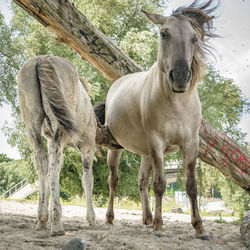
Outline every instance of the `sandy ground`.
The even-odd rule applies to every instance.
[[[164,213],[164,230],[162,234],[158,235],[153,232],[151,228],[144,228],[141,224],[141,212],[129,210],[115,210],[116,217],[114,226],[106,225],[104,220],[106,209],[100,208],[95,209],[97,220],[96,226],[88,226],[84,215],[86,211],[85,208],[77,206],[63,206],[63,222],[66,234],[63,236],[50,236],[49,229],[45,231],[34,231],[36,220],[36,214],[37,204],[3,200],[0,200],[0,249],[8,249],[12,250],[23,249],[27,250],[40,249],[60,249],[69,241],[74,238],[84,238],[87,244],[87,249],[119,250],[124,249],[143,250],[154,249],[152,250],[193,249],[227,249],[237,250],[246,249],[240,242],[240,227],[229,222],[221,224],[213,222],[211,217],[203,217],[204,225],[206,230],[213,239],[206,241],[199,240],[194,238],[194,231],[190,223],[190,215]]]

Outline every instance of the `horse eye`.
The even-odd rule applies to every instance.
[[[162,39],[166,39],[170,37],[169,36],[167,33],[161,32],[160,31],[160,35]]]

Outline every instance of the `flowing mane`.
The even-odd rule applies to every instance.
[[[219,37],[214,32],[213,23],[213,19],[216,18],[215,12],[220,5],[220,0],[218,2],[216,5],[213,4],[214,0],[210,0],[206,3],[201,4],[199,0],[195,0],[193,3],[188,6],[184,6],[180,7],[173,11],[172,15],[180,19],[185,19],[189,21],[196,32],[199,36],[199,42],[196,43],[194,56],[193,61],[191,67],[193,75],[192,85],[199,81],[202,75],[205,63],[206,53],[212,54],[210,47],[208,43],[208,38]]]

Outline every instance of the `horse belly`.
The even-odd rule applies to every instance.
[[[137,135],[127,136],[126,138],[122,138],[120,143],[120,141],[119,140],[120,145],[121,145],[128,150],[134,153],[143,155],[147,155],[149,154],[147,144],[145,138],[145,136],[138,136],[138,133]]]
[[[126,149],[130,151],[135,153],[140,154],[148,155],[148,149],[147,145],[146,136],[142,129],[138,129],[138,127],[136,127],[126,121],[126,123],[123,121],[119,120],[119,117],[116,117],[113,121],[107,122],[107,124],[109,128],[111,133],[118,143]]]

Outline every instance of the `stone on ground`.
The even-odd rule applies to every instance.
[[[86,243],[84,239],[82,238],[75,238],[73,239],[66,244],[62,249],[63,250],[85,250],[86,248]]]
[[[248,248],[246,249],[250,249],[250,210],[246,211],[243,217],[240,229],[241,239],[242,243]]]

